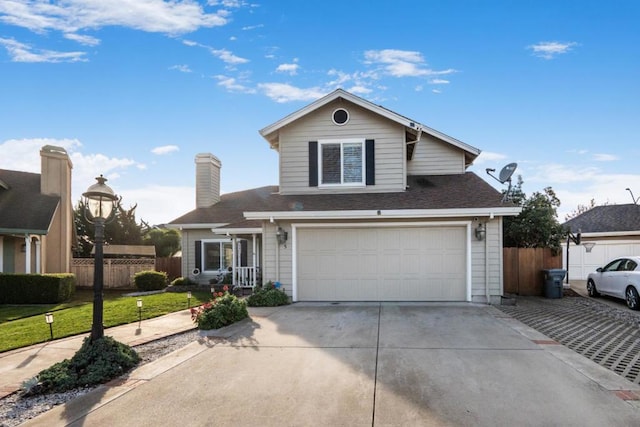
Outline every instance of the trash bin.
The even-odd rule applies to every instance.
[[[542,270],[543,274],[544,284],[544,296],[547,298],[562,298],[564,286],[563,285],[563,280],[566,274],[566,270],[562,269],[545,269],[547,270]]]

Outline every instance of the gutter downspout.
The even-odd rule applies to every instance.
[[[489,277],[489,273],[488,268],[489,268],[488,245],[488,235],[489,237],[488,228],[489,220],[487,220],[485,224],[485,228],[486,232],[484,241],[485,245],[484,249],[485,267],[485,282],[486,296],[487,304],[489,305],[491,304],[490,300]]]

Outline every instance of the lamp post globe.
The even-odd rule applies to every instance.
[[[104,259],[103,254],[104,232],[104,224],[111,219],[115,211],[118,199],[113,190],[105,183],[108,180],[101,175],[96,177],[97,183],[91,185],[83,195],[87,219],[95,225],[95,246],[94,279],[93,320],[90,339],[94,341],[104,336],[103,315],[103,265]]]

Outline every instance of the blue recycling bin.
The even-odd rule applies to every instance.
[[[566,270],[562,269],[543,269],[544,291],[544,296],[547,298],[562,298],[564,289],[563,280],[566,274]]]

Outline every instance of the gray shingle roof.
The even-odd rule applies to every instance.
[[[277,186],[269,186],[222,195],[220,202],[209,207],[196,209],[170,222],[173,225],[188,224],[243,223],[243,212],[328,211],[430,209],[458,209],[512,207],[512,204],[502,204],[502,194],[472,172],[468,172],[464,174],[448,175],[408,176],[408,188],[405,192],[294,195],[279,195]]]
[[[584,233],[622,232],[629,231],[640,231],[640,206],[633,204],[626,204],[622,205],[613,205],[597,206],[566,222],[562,225],[566,228],[570,227],[573,232],[577,232],[579,228]]]
[[[46,234],[58,205],[60,201],[60,197],[41,194],[40,189],[40,174],[0,169],[0,180],[6,184],[9,188],[0,187],[0,231],[4,233],[13,232],[30,232],[34,234]]]

